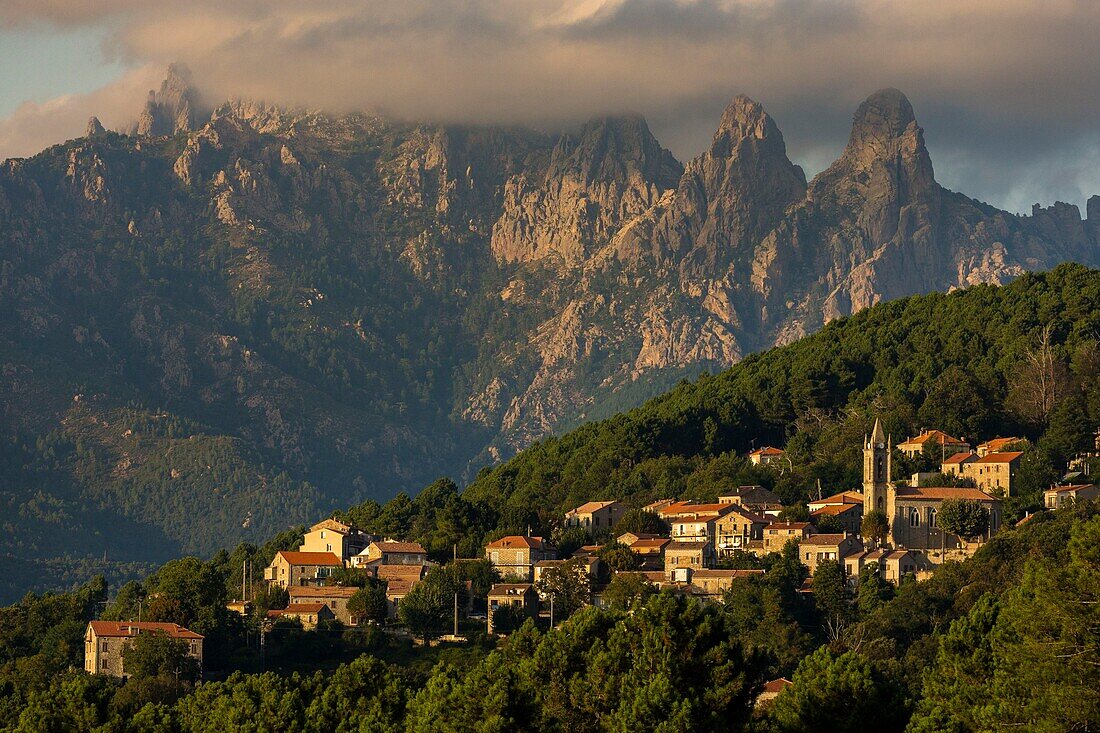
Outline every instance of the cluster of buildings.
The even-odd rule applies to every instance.
[[[628,507],[619,501],[590,501],[564,514],[563,527],[584,529],[593,537],[612,538],[635,553],[639,567],[629,571],[653,586],[704,599],[720,599],[733,583],[764,571],[719,568],[723,560],[744,552],[760,556],[784,550],[792,541],[797,544],[799,560],[812,572],[824,561],[839,561],[853,584],[867,566],[895,585],[908,575],[921,576],[948,556],[963,556],[974,549],[977,538],[961,538],[943,530],[938,520],[942,503],[952,498],[974,501],[988,513],[986,539],[1003,528],[1002,500],[1015,493],[1023,440],[1013,437],[997,438],[974,447],[939,430],[927,430],[895,447],[908,456],[940,454],[940,473],[919,473],[902,482],[892,481],[894,448],[878,421],[863,443],[863,486],[808,502],[809,521],[783,521],[781,497],[761,486],[741,486],[709,502],[662,499],[643,508],[661,519],[667,531],[657,534],[614,532]],[[372,536],[333,518],[311,526],[298,550],[278,552],[263,574],[267,584],[288,591],[288,607],[268,613],[272,619],[295,618],[307,629],[332,619],[353,627],[361,621],[348,611],[348,602],[358,588],[329,583],[337,570],[354,567],[386,582],[390,615],[433,564],[421,544]],[[600,560],[601,545],[585,545],[566,558],[542,536],[508,535],[487,543],[483,554],[504,582],[493,585],[488,595],[487,624],[492,633],[494,612],[508,606],[525,615],[545,614],[554,601],[539,591],[542,574],[567,562],[587,576],[593,591],[589,602],[600,604],[599,590],[611,573]],[[96,621],[89,624],[86,637],[86,671],[124,676],[122,650],[141,633],[164,633],[187,642],[189,653],[202,663],[202,636],[171,624]],[[1053,486],[1044,495],[1044,506],[1053,509],[1072,501],[1100,499],[1100,489],[1088,482]],[[879,511],[889,522],[883,541],[869,545],[860,533],[865,515]],[[790,464],[783,451],[766,445],[747,454],[753,465],[783,467]],[[953,486],[933,485],[945,475]]]

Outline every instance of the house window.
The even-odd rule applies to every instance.
[[[928,526],[931,528],[936,528],[936,521],[937,511],[931,507],[928,511]]]
[[[914,509],[910,511],[910,527],[920,527],[920,515],[918,510]]]

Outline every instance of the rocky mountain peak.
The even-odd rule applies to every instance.
[[[137,134],[153,136],[168,135],[195,130],[200,114],[198,108],[198,95],[192,84],[190,71],[182,64],[171,64],[159,90],[150,90],[145,106],[139,117],[134,129]]]
[[[887,88],[875,92],[862,102],[855,113],[849,147],[863,145],[867,139],[891,139],[901,137],[916,120],[913,108],[907,97],[899,89]]]
[[[98,135],[104,134],[105,130],[98,117],[94,116],[89,118],[86,129],[86,137],[92,137]]]
[[[547,173],[547,180],[568,176],[576,177],[590,184],[594,182],[625,182],[636,175],[663,188],[670,188],[676,186],[682,167],[669,151],[663,148],[651,132],[645,119],[638,115],[596,117],[585,123],[578,137],[563,135],[555,147]]]
[[[762,105],[744,95],[737,95],[724,110],[717,130],[713,138],[710,152],[711,156],[728,157],[741,141],[747,138],[765,140],[778,137],[782,143],[782,136],[774,122],[764,109]]]

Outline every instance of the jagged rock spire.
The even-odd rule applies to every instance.
[[[91,137],[104,134],[105,130],[97,116],[93,116],[89,118],[86,129],[86,136]]]

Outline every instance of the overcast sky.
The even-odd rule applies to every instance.
[[[339,112],[357,109],[446,122],[523,123],[551,130],[571,126],[594,114],[636,111],[646,115],[659,139],[684,161],[703,150],[726,103],[739,92],[763,102],[785,135],[791,157],[812,175],[830,163],[844,145],[852,113],[861,99],[884,85],[899,87],[910,97],[923,127],[940,183],[1015,212],[1062,199],[1080,205],[1100,188],[1100,5],[1093,0],[971,0],[412,0],[0,0],[0,158],[30,154],[83,132],[88,116],[96,113],[108,127],[121,127],[136,118],[147,90],[155,86],[173,60],[190,66],[197,85],[212,102],[240,95]]]

